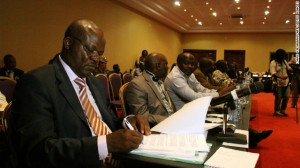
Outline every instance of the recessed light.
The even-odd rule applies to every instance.
[[[192,18],[195,16],[191,15],[191,19]]]
[[[188,9],[184,9],[184,12],[188,11],[186,10]]]
[[[264,13],[266,14],[264,15],[268,15],[269,13],[269,11],[267,9]]]
[[[199,20],[198,25],[202,25],[202,22],[200,21]]]
[[[266,18],[268,17],[264,17],[264,20],[268,19]]]
[[[222,25],[222,22],[218,23],[221,25]]]
[[[239,0],[235,0],[236,3],[239,3],[241,1]]]
[[[240,21],[240,24],[244,24],[244,21]]]
[[[240,10],[242,8],[238,7],[237,6],[237,10]]]
[[[195,20],[196,21],[198,21],[197,17]]]
[[[214,12],[211,14],[216,17],[218,15],[216,14],[218,13]]]
[[[268,10],[270,7],[271,6],[267,6]]]
[[[286,24],[290,23],[290,20],[287,19],[285,22]]]
[[[174,3],[175,6],[181,6],[181,4],[179,0],[176,0]]]
[[[269,3],[273,2],[271,1],[273,0],[268,0]]]
[[[210,10],[213,10],[211,7]]]
[[[209,2],[206,2],[206,5],[209,5]]]
[[[265,22],[262,22],[262,24],[265,24]]]

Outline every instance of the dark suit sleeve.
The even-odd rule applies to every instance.
[[[16,149],[19,156],[21,167],[100,167],[97,145],[97,137],[92,137],[89,129],[81,118],[76,115],[77,110],[83,110],[79,108],[75,109],[70,106],[70,101],[67,101],[59,89],[55,82],[54,75],[46,71],[47,73],[34,75],[26,74],[18,81],[13,101],[12,124],[13,122],[14,136]],[[71,89],[65,91],[71,94],[75,94]],[[78,103],[78,100],[74,99],[74,103]],[[40,77],[44,75],[44,79]]]

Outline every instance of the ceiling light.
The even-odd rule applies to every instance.
[[[268,15],[269,13],[269,11],[267,9],[264,13],[266,14],[264,15]]]
[[[192,18],[195,16],[191,15],[191,19]]]
[[[181,6],[180,1],[178,0],[176,0],[174,3],[175,6]]]
[[[287,19],[285,22],[286,24],[290,23],[290,20]]]
[[[236,3],[239,3],[240,0],[235,0]]]
[[[268,17],[264,17],[264,20],[268,19],[266,18]]]
[[[209,9],[212,10],[212,8]]]
[[[262,24],[265,24],[265,22],[262,22]]]
[[[195,20],[196,21],[198,21],[197,17]]]
[[[272,0],[268,0],[269,3],[273,1]]]
[[[270,7],[271,6],[267,6],[268,10]]]
[[[209,2],[206,2],[206,5],[209,5]]]
[[[218,15],[216,14],[218,13],[214,12],[211,14],[216,17]]]
[[[293,12],[293,16],[294,15],[297,13]]]
[[[237,10],[240,10],[240,7],[237,7]]]
[[[222,25],[222,22],[218,23],[221,25]]]
[[[184,12],[188,11],[186,10],[188,9],[184,9]]]
[[[243,24],[244,22],[245,21],[240,21],[240,24]]]
[[[202,25],[202,22],[200,21],[199,20],[198,25]]]

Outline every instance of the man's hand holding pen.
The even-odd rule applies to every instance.
[[[149,124],[147,120],[144,116],[140,115],[132,115],[124,119],[126,125],[128,129],[121,129],[107,135],[106,139],[107,141],[108,152],[110,153],[119,152],[130,152],[130,151],[139,147],[143,140],[143,134],[148,135],[152,134],[151,133]]]

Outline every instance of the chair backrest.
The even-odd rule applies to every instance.
[[[102,83],[102,85],[106,93],[105,94],[109,102],[111,100],[110,93],[109,82],[106,74],[96,74],[95,76],[97,79],[98,80]]]
[[[12,131],[10,119],[11,115],[12,107],[12,101],[10,101],[4,110],[2,118],[2,124],[4,132],[5,139],[9,149],[9,162],[8,160],[9,167],[15,168],[16,166],[17,168],[17,156],[13,144],[12,139],[13,141],[12,135]]]
[[[16,82],[15,80],[8,77],[2,76],[0,76],[0,89],[1,93],[5,95],[7,103],[8,101],[9,103],[12,99],[13,93],[15,88]]]
[[[119,91],[119,95],[121,103],[123,113],[124,117],[130,114],[131,114],[129,110],[129,109],[128,105],[124,96],[124,94],[128,86],[129,82],[126,83],[121,86],[121,87]]]
[[[124,73],[123,76],[123,80],[124,84],[131,81],[133,78],[133,76],[129,73]]]
[[[120,74],[114,73],[113,73],[109,75],[109,80],[111,91],[111,96],[112,100],[119,100],[119,91],[122,85],[122,80]]]

